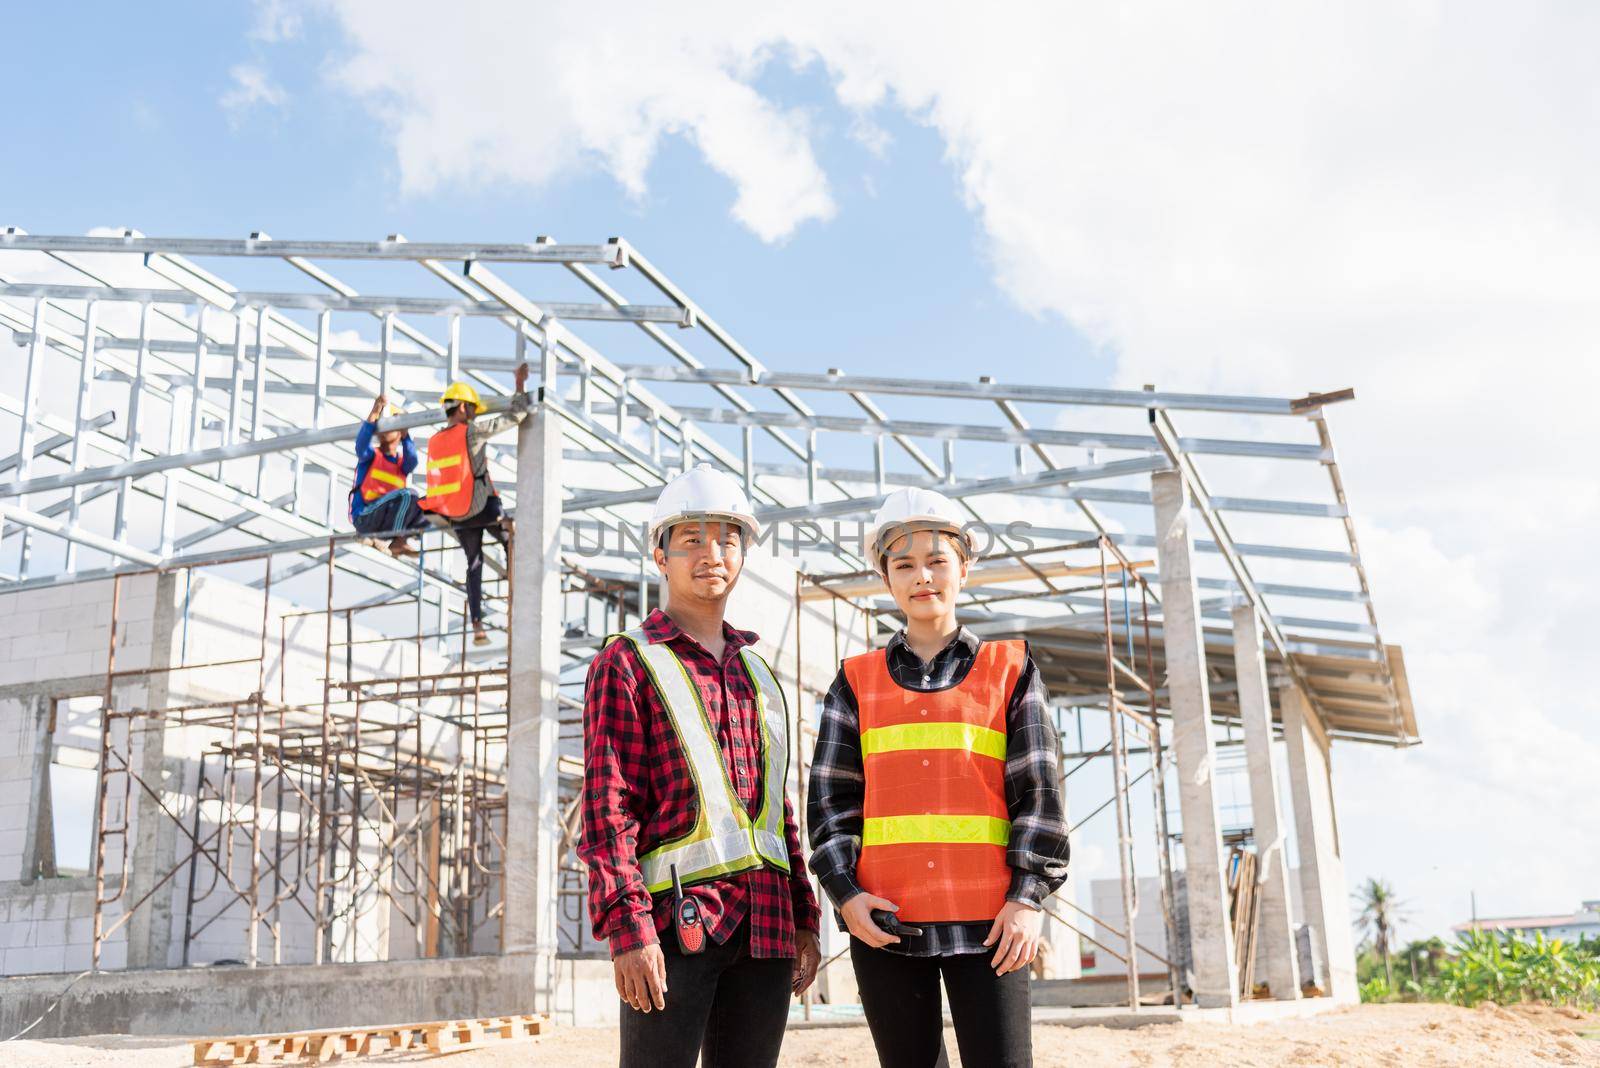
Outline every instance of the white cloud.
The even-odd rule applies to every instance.
[[[1600,13],[1577,5],[1464,3],[1123,5],[1040,3],[993,12],[922,4],[614,5],[600,18],[579,7],[479,2],[444,20],[418,1],[328,0],[354,48],[336,67],[342,83],[371,102],[392,130],[405,187],[416,191],[493,179],[540,183],[598,165],[639,198],[663,137],[684,136],[733,187],[733,215],[766,241],[835,212],[805,113],[763,96],[756,76],[770,63],[819,62],[863,133],[893,107],[938,130],[971,209],[983,223],[997,279],[1022,307],[1067,318],[1115,354],[1118,384],[1279,394],[1355,385],[1359,400],[1332,413],[1387,636],[1405,644],[1426,745],[1405,755],[1346,746],[1337,758],[1349,876],[1387,875],[1431,928],[1459,918],[1474,887],[1484,911],[1561,909],[1600,889],[1600,808],[1594,802],[1596,700],[1584,671],[1597,643],[1592,601],[1600,575],[1581,551],[1600,512],[1589,427],[1600,375],[1593,289],[1600,265],[1600,141],[1591,136],[1600,81],[1591,53]]]
[[[256,16],[249,34],[251,38],[267,43],[276,43],[293,39],[299,36],[303,23],[301,12],[287,0],[256,0]]]
[[[355,49],[337,68],[336,80],[371,103],[393,131],[404,189],[423,193],[442,185],[505,181],[536,184],[598,166],[636,197],[645,196],[647,171],[665,136],[683,136],[734,186],[733,216],[765,241],[781,240],[805,221],[830,218],[835,210],[827,179],[812,155],[806,114],[767,101],[749,82],[766,59],[770,31],[705,33],[708,25],[726,29],[744,23],[743,6],[717,2],[686,10],[669,5],[625,6],[596,19],[594,10],[577,5],[464,4],[444,20],[423,0],[337,0],[332,5]]]
[[[238,122],[244,113],[258,106],[273,108],[282,107],[287,101],[287,93],[274,82],[262,67],[249,63],[232,66],[229,72],[232,86],[219,97],[219,103],[230,116],[230,121]]]

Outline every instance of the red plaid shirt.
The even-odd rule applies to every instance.
[[[695,789],[687,759],[640,657],[628,641],[615,640],[592,660],[586,685],[584,716],[585,782],[583,829],[578,853],[589,869],[589,908],[596,939],[609,939],[612,956],[656,942],[672,921],[670,894],[653,901],[635,859],[665,840],[688,833],[697,817]],[[753,818],[759,810],[764,785],[755,689],[739,662],[738,650],[759,640],[757,634],[723,625],[726,647],[720,662],[659,609],[646,618],[643,629],[651,644],[667,642],[683,663],[713,725],[737,795]],[[792,808],[786,796],[784,806],[785,834],[792,875],[766,867],[687,888],[701,909],[706,930],[716,942],[723,943],[748,914],[752,957],[794,957],[796,929],[817,932],[820,912],[807,877]]]

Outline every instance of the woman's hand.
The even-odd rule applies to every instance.
[[[881,948],[887,945],[901,942],[900,938],[884,931],[873,922],[870,914],[874,909],[898,912],[898,906],[894,903],[866,892],[861,892],[848,899],[840,909],[842,915],[851,934],[873,948]]]
[[[1038,951],[1043,912],[1020,902],[1008,900],[995,919],[984,945],[998,945],[992,963],[998,977],[1030,965]]]

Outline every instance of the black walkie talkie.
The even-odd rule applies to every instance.
[[[673,910],[674,926],[680,951],[686,955],[699,954],[705,947],[705,933],[699,908],[695,900],[684,894],[675,863],[671,868],[673,891]]]
[[[900,921],[895,913],[888,910],[881,910],[875,909],[870,911],[870,916],[874,924],[886,933],[895,937],[907,936],[916,937],[923,935],[924,931],[921,927],[908,925]]]

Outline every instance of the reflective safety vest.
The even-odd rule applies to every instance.
[[[467,424],[449,426],[434,433],[429,439],[426,475],[426,495],[419,503],[423,510],[437,513],[448,518],[463,518],[470,512],[473,496],[473,476],[467,444]]]
[[[788,873],[790,868],[784,833],[784,785],[786,781],[789,741],[786,701],[769,666],[752,648],[739,649],[740,659],[756,693],[762,744],[762,792],[760,809],[753,821],[735,792],[722,751],[699,694],[683,664],[666,643],[651,643],[641,628],[608,637],[607,643],[618,638],[630,641],[644,663],[691,770],[696,795],[697,819],[688,834],[660,843],[638,858],[647,889],[655,895],[671,888],[674,864],[682,885],[688,886],[767,866]]]
[[[898,918],[907,923],[992,921],[1004,904],[1012,876],[1006,858],[1010,827],[1004,777],[1006,750],[1006,710],[1027,658],[1024,641],[983,642],[963,682],[944,691],[922,692],[902,688],[891,678],[884,649],[845,659],[844,669],[857,702],[865,778],[864,827],[855,877],[864,890],[898,904]]]
[[[366,473],[357,491],[362,501],[369,504],[388,493],[405,487],[407,483],[406,476],[401,466],[402,457],[390,458],[380,449],[375,449]]]

